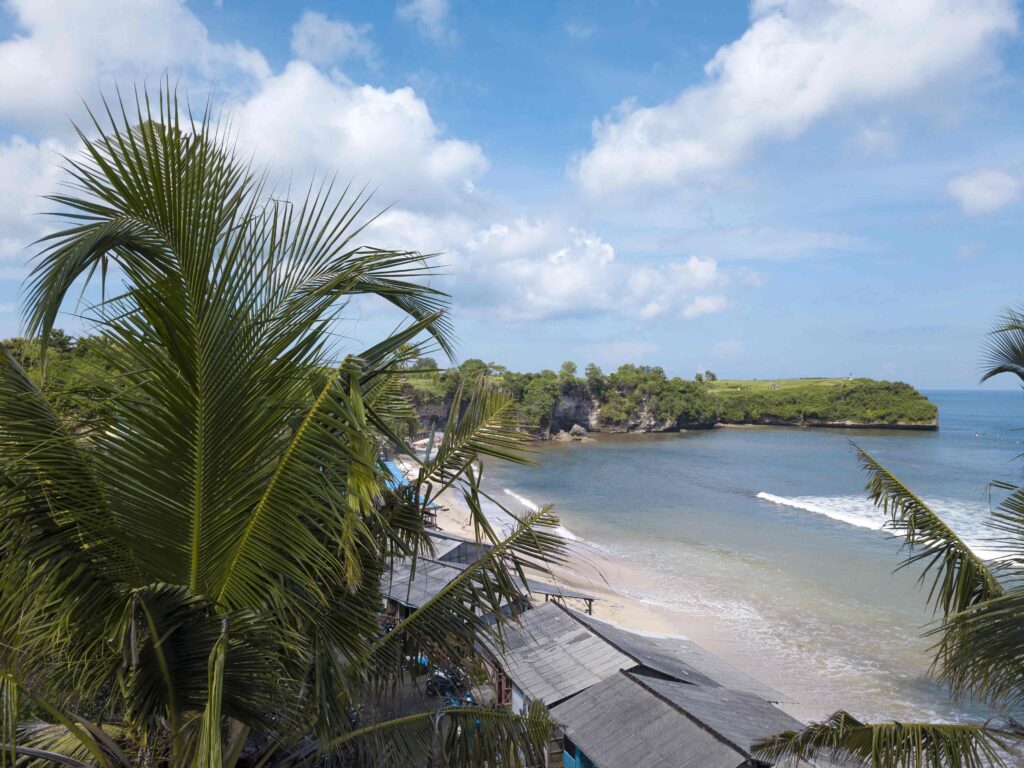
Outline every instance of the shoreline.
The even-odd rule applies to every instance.
[[[664,429],[588,428],[586,436],[559,438],[555,432],[546,437],[531,435],[531,439],[537,442],[559,441],[564,442],[578,442],[594,439],[594,435],[638,435],[671,434],[691,432],[701,432],[720,429],[755,430],[781,428],[804,430],[822,430],[833,429],[845,431],[856,430],[881,431],[936,432],[941,428],[938,421],[931,423],[898,423],[846,421],[842,422],[795,422],[779,420],[751,422],[719,422],[703,425],[688,424]]]
[[[572,591],[589,595],[594,598],[592,615],[596,618],[635,632],[682,637],[691,640],[756,679],[763,679],[746,661],[751,651],[735,643],[723,642],[705,622],[668,607],[647,602],[624,591],[634,584],[640,593],[653,577],[630,562],[602,551],[585,541],[566,538],[566,563],[549,564],[544,572],[536,571],[529,573],[530,578]],[[469,509],[457,491],[448,488],[436,500],[446,509],[437,510],[437,527],[441,532],[469,539],[475,538]],[[761,680],[785,695],[790,701],[776,706],[802,721],[822,717],[829,705],[824,701],[808,700],[806,696],[798,701],[791,691],[777,680]],[[567,598],[564,603],[575,610],[586,611],[581,600]],[[412,468],[407,459],[397,457],[398,464],[406,473]]]

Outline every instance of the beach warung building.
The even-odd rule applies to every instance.
[[[659,768],[734,768],[760,765],[750,754],[751,743],[780,731],[802,727],[799,722],[774,705],[785,697],[686,639],[631,632],[551,602],[525,612],[517,623],[504,628],[504,644],[490,643],[482,649],[485,665],[500,702],[517,712],[525,711],[533,700],[543,701],[562,728],[561,758],[565,768],[615,768],[632,764]]]

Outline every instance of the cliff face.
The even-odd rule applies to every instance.
[[[595,431],[614,433],[662,432],[679,430],[680,426],[675,419],[657,419],[651,412],[648,406],[644,406],[639,413],[630,415],[624,422],[614,422],[600,419],[599,414],[595,413]]]
[[[428,430],[433,426],[442,428],[446,425],[450,410],[450,404],[446,402],[440,403],[417,403],[415,409],[423,429]]]
[[[590,432],[625,433],[674,431],[681,428],[676,419],[658,419],[652,412],[647,402],[638,411],[631,413],[625,421],[613,421],[602,417],[600,400],[592,396],[586,386],[576,386],[560,394],[552,407],[549,435],[556,435],[563,431],[568,432],[577,424]]]
[[[585,388],[578,386],[559,396],[553,407],[550,428],[551,434],[556,434],[561,431],[570,431],[574,425],[580,425],[590,431],[599,431],[598,419],[599,403]]]

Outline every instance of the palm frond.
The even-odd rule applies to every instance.
[[[22,725],[19,731],[18,744],[23,759],[17,764],[26,768],[45,768],[55,763],[79,767],[86,766],[93,767],[99,765],[94,755],[65,725],[36,721]],[[102,730],[110,740],[122,739],[124,735],[123,728],[113,725],[105,725]]]
[[[35,670],[36,692],[53,699],[60,706],[70,702],[73,689],[81,698],[112,684],[118,660],[105,643],[122,610],[125,591],[140,573],[121,520],[108,504],[94,466],[80,440],[66,430],[39,391],[6,349],[0,350],[0,595],[0,671]]]
[[[1003,588],[986,564],[939,516],[890,472],[865,451],[855,446],[860,463],[869,475],[867,486],[869,499],[890,518],[890,527],[904,538],[909,554],[901,567],[917,564],[923,565],[922,583],[931,576],[928,600],[947,617],[981,601],[1003,594]]]
[[[515,601],[522,598],[524,585],[512,575],[560,559],[565,543],[554,531],[559,523],[548,505],[524,516],[508,536],[495,542],[480,558],[465,567],[462,572],[374,644],[370,656],[370,669],[395,669],[401,660],[402,648],[441,649],[443,653],[453,653],[478,637],[493,632],[500,623],[516,613]],[[476,515],[483,517],[478,498],[467,492],[466,502],[477,507]]]
[[[321,180],[294,204],[275,194],[234,148],[209,106],[197,119],[167,85],[153,98],[145,91],[109,102],[79,134],[84,152],[65,161],[70,184],[53,198],[60,229],[43,239],[26,290],[25,326],[43,347],[72,289],[98,277],[103,294],[83,315],[104,340],[104,417],[86,429],[68,428],[6,350],[0,360],[0,685],[3,701],[2,744],[104,767],[138,763],[231,765],[248,742],[270,759],[296,745],[351,736],[350,710],[363,698],[401,680],[402,643],[462,653],[521,597],[527,570],[559,556],[561,544],[549,508],[524,516],[505,540],[486,521],[475,463],[482,457],[522,460],[511,398],[481,383],[457,400],[449,437],[412,487],[388,489],[377,454],[383,440],[400,441],[395,426],[412,415],[398,388],[404,346],[425,339],[452,353],[447,296],[430,286],[430,256],[360,246],[369,196]],[[443,592],[375,645],[382,573],[388,556],[416,556],[425,543],[422,502],[453,486],[464,491],[479,537],[495,545]],[[446,712],[431,749],[453,764],[517,763],[539,743],[540,720],[478,709]],[[406,317],[396,333],[354,356],[333,331],[350,299],[364,294],[380,297]],[[39,746],[13,744],[20,697],[53,724],[37,728]],[[123,284],[108,297],[106,282],[114,273]],[[66,712],[87,712],[101,727]],[[352,736],[343,749],[369,742]]]
[[[989,334],[985,357],[988,367],[981,379],[982,382],[1002,373],[1012,373],[1024,382],[1024,308],[1008,310]]]
[[[980,725],[901,723],[865,724],[844,711],[838,711],[823,722],[813,723],[801,730],[782,733],[753,745],[757,759],[773,764],[798,766],[822,760],[844,766],[862,766],[868,768],[987,768],[1006,765],[1002,756],[1006,747],[1006,735]]]
[[[935,664],[940,678],[949,685],[954,695],[982,700],[1006,710],[1013,711],[1024,703],[1024,656],[1020,653],[1024,645],[1024,590],[1016,590],[971,606],[946,620],[934,633],[940,635]]]
[[[1020,585],[1024,560],[1024,487],[1011,483],[996,481],[990,484],[993,488],[1010,492],[999,503],[993,512],[989,526],[995,534],[991,546],[999,552],[997,571],[1007,589]]]
[[[165,585],[152,585],[136,592],[116,639],[128,662],[123,682],[125,702],[124,719],[153,742],[164,732],[166,718],[175,753],[182,754],[186,729],[185,714],[205,711],[210,703],[211,665],[216,660],[218,676],[222,681],[219,706],[224,716],[273,732],[276,719],[287,715],[289,698],[296,688],[279,648],[296,642],[296,633],[282,630],[273,617],[245,611],[219,614],[214,603],[191,594],[187,588]],[[224,632],[225,621],[231,631]]]
[[[3,474],[9,482],[45,499],[52,522],[70,533],[73,529],[79,539],[68,545],[93,551],[98,567],[104,567],[112,578],[127,580],[137,577],[139,572],[131,551],[124,543],[124,524],[106,502],[93,466],[78,441],[68,431],[37,388],[6,347],[0,344],[0,454]]]
[[[461,385],[456,393],[442,440],[431,460],[421,467],[418,482],[421,486],[431,484],[430,496],[435,496],[448,488],[464,475],[467,468],[482,456],[517,463],[527,462],[528,437],[519,430],[520,424],[517,414],[517,403],[511,395],[481,379],[466,393]]]
[[[315,755],[341,755],[352,764],[386,768],[421,764],[425,762],[457,768],[471,768],[482,765],[495,764],[527,768],[544,763],[546,747],[554,725],[538,701],[524,714],[514,714],[500,707],[457,707],[419,713],[362,727],[316,749]]]
[[[2,755],[4,766],[11,754],[19,754],[22,746],[27,746],[30,750],[47,751],[76,755],[83,760],[87,760],[100,768],[127,768],[128,761],[122,750],[114,743],[110,732],[87,721],[83,718],[64,712],[49,701],[26,691],[26,697],[38,711],[54,721],[48,729],[39,724],[27,726],[6,721],[9,710],[5,709],[4,732],[8,731],[10,725],[16,725],[14,740],[4,745]],[[11,675],[0,672],[0,680],[3,684],[5,695],[22,687]],[[114,734],[120,733],[117,729],[113,729]],[[35,758],[40,755],[28,755]]]
[[[199,768],[223,768],[222,715],[222,704],[224,692],[224,671],[228,642],[228,621],[224,618],[220,636],[214,644],[209,657],[207,687],[207,702],[202,714],[202,721],[197,755],[194,764]]]

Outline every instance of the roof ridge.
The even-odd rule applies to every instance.
[[[433,537],[446,539],[465,543],[480,544],[478,545],[493,547],[493,544],[472,538],[439,530],[431,530],[427,532],[428,537]]]
[[[620,670],[620,673],[658,699],[725,744],[737,750],[746,758],[752,760],[757,759],[748,751],[749,747],[745,748],[738,745],[733,741],[722,734],[647,684],[634,673],[626,670]],[[681,682],[680,684],[689,685],[696,685],[692,683]]]
[[[683,684],[692,685],[698,684],[660,670],[651,666],[624,648],[592,625],[592,622],[603,623],[591,616],[589,621],[583,621],[575,612],[565,606],[559,605],[556,601],[552,601],[562,610],[569,614],[575,621],[601,639],[620,653],[633,661],[639,667],[647,668],[659,673],[672,680]],[[616,627],[622,631],[640,637],[644,637],[624,628]],[[703,678],[712,679],[700,673]],[[619,670],[625,672],[627,670]]]

